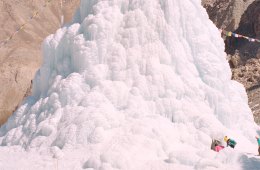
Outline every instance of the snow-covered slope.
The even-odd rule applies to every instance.
[[[12,153],[0,156],[0,160],[6,163],[0,166],[12,169],[23,167],[27,169],[49,169],[57,166],[61,169],[122,169],[126,170],[165,169],[224,169],[231,168],[239,169],[257,167],[259,162],[246,154],[251,153],[257,154],[257,148],[254,137],[257,133],[258,128],[254,123],[252,114],[247,104],[247,96],[242,85],[231,80],[231,72],[225,58],[224,44],[217,29],[209,19],[199,0],[82,0],[80,8],[74,18],[74,24],[58,30],[55,35],[51,35],[43,42],[43,49],[44,61],[34,80],[33,93],[0,130],[1,153]],[[209,150],[213,138],[222,140],[225,135],[234,138],[238,143],[235,149],[226,148],[219,153]],[[8,165],[8,161],[17,163]]]

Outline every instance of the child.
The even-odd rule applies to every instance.
[[[221,142],[215,139],[213,141],[212,139],[211,148],[211,149],[217,152],[218,152],[224,148],[224,146],[221,146]]]
[[[229,146],[232,148],[234,148],[236,144],[236,141],[227,137],[226,135],[224,138],[224,140],[227,144],[227,148]]]
[[[224,146],[218,145],[216,142],[215,147],[215,151],[218,152],[224,148]]]

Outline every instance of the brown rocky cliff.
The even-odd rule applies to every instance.
[[[206,9],[208,13],[210,19],[215,23],[218,28],[222,28],[227,30],[229,31],[237,29],[239,25],[241,18],[241,17],[246,10],[250,4],[256,0],[202,0],[202,4]]]
[[[1,11],[0,20],[1,27],[0,28],[0,39],[1,41],[6,39],[33,15],[34,11],[39,11],[39,15],[26,25],[24,29],[14,36],[14,38],[5,45],[0,47],[0,87],[0,124],[6,121],[9,116],[16,108],[23,99],[30,91],[31,81],[35,74],[41,63],[41,43],[46,36],[56,31],[61,25],[61,16],[64,15],[64,21],[66,22],[70,21],[78,5],[80,0],[52,0],[48,6],[43,9],[43,5],[47,2],[43,0],[0,0],[0,7]],[[61,3],[62,1],[62,8],[61,9]]]

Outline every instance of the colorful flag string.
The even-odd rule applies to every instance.
[[[40,13],[49,5],[52,0],[49,0],[45,1],[44,5],[43,5],[37,10],[33,12],[32,16],[29,17],[26,22],[22,24],[6,39],[1,41],[0,44],[0,48],[7,44],[10,40],[12,40],[17,33],[25,28],[26,25],[28,24],[40,14],[38,13]]]
[[[260,40],[258,39],[252,38],[242,35],[228,31],[222,30],[224,29],[219,29],[220,32],[224,35],[228,37],[242,38],[246,39],[250,42],[256,42],[260,43]]]

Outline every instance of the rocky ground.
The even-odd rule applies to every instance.
[[[28,24],[10,41],[4,46],[0,46],[0,120],[0,124],[6,121],[8,117],[16,108],[27,94],[30,92],[31,82],[37,69],[38,69],[41,63],[41,53],[40,49],[41,43],[46,36],[56,31],[61,25],[61,17],[63,14],[65,22],[71,21],[73,14],[79,3],[79,0],[62,0],[62,9],[61,6],[61,0],[52,0],[48,6],[43,9],[43,5],[47,1],[43,0],[0,0],[0,7],[1,11],[0,20],[0,41],[7,39],[7,38],[32,16],[34,12],[39,10],[39,15]]]

